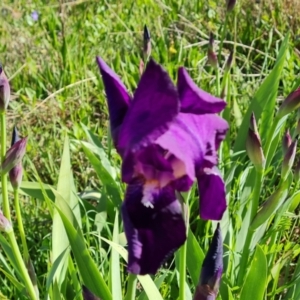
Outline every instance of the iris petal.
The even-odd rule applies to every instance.
[[[200,172],[197,177],[200,197],[200,218],[208,220],[221,220],[224,212],[227,206],[226,201],[226,197],[225,186],[220,174],[216,167],[212,169],[205,169]]]
[[[141,200],[145,195],[143,192],[143,184],[136,182],[128,185],[125,200],[122,206],[122,214],[128,245],[128,271],[135,274],[155,274],[163,262],[177,249],[183,244],[186,238],[186,230],[184,221],[182,215],[182,208],[175,196],[175,191],[169,186],[153,193],[151,201],[152,205],[144,205]]]
[[[150,60],[143,74],[136,90],[134,96],[131,106],[125,118],[120,131],[120,137],[118,145],[124,160],[129,152],[135,152],[141,148],[146,146],[153,142],[155,139],[168,130],[169,125],[179,112],[179,100],[177,91],[168,74],[161,66],[152,60]]]
[[[178,71],[178,77],[177,86],[180,98],[181,106],[180,111],[186,113],[200,114],[213,113],[218,113],[222,111],[226,106],[226,102],[219,98],[215,97],[201,89],[197,86],[191,78],[186,70],[182,66]]]
[[[130,105],[131,99],[127,92],[126,88],[120,79],[117,74],[115,74],[99,56],[96,59],[101,73],[106,93],[109,112],[110,121],[110,125],[113,139],[116,146],[117,146],[118,134],[119,129]]]

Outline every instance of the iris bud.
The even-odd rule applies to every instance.
[[[300,88],[298,88],[298,89],[289,94],[285,100],[283,102],[279,108],[277,115],[278,118],[281,118],[295,110],[299,108],[300,106]]]
[[[282,146],[283,154],[285,155],[292,142],[292,140],[289,130],[287,130],[283,137],[282,142]]]
[[[145,57],[149,57],[151,53],[151,39],[150,32],[147,27],[148,26],[144,25],[143,40],[143,49],[144,55]]]
[[[4,232],[8,232],[12,231],[12,226],[10,221],[4,216],[2,211],[0,209],[0,231]]]
[[[4,112],[7,109],[10,98],[10,87],[9,82],[4,72],[1,63],[0,66],[0,112]]]
[[[286,179],[293,165],[295,159],[297,148],[297,139],[292,142],[292,143],[289,147],[285,155],[283,160],[281,172],[281,176],[283,180],[287,180]]]
[[[261,141],[257,127],[256,121],[254,113],[252,113],[250,119],[248,134],[246,141],[246,150],[249,157],[251,161],[254,165],[257,170],[263,170],[265,163],[265,159],[261,143]]]
[[[226,0],[227,11],[229,12],[232,11],[236,3],[236,0]]]
[[[209,63],[212,67],[216,68],[218,64],[218,62],[216,54],[215,54],[213,49],[214,43],[214,37],[212,33],[210,33],[209,43],[208,45],[208,49],[207,58]]]
[[[193,300],[215,300],[218,294],[220,283],[221,278],[223,270],[223,245],[221,231],[219,224],[218,224],[216,229],[211,243],[203,263],[200,277],[200,281],[196,289],[195,294]]]

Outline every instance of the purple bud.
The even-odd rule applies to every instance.
[[[216,229],[211,243],[205,258],[203,262],[202,267],[200,278],[200,281],[196,289],[195,294],[193,300],[212,300],[216,299],[219,290],[220,282],[223,270],[223,245],[221,231],[219,224],[218,224]]]
[[[21,163],[23,157],[26,151],[26,149],[27,137],[25,138],[23,138],[16,142],[7,152],[4,160],[2,164],[2,174],[9,172],[9,171],[20,163]]]
[[[281,176],[283,180],[286,180],[289,173],[293,165],[295,159],[297,148],[297,139],[292,142],[292,143],[289,147],[285,155],[283,160],[281,172]]]
[[[262,147],[261,145],[261,141],[257,127],[256,121],[254,113],[252,113],[250,119],[248,134],[246,141],[246,150],[249,157],[251,161],[254,165],[257,170],[262,170],[264,167],[265,163],[265,159]]]
[[[218,63],[217,55],[215,54],[213,49],[214,47],[214,37],[212,33],[210,33],[210,35],[208,47],[207,58],[210,65],[215,68],[217,67]]]
[[[20,186],[22,181],[23,171],[22,164],[21,162],[19,163],[9,171],[9,175],[11,184],[14,189],[18,189]],[[16,126],[15,126],[13,130],[12,140],[11,145],[12,146],[17,142],[20,140]]]
[[[226,0],[227,11],[229,12],[232,11],[236,3],[236,0]]]
[[[285,155],[292,142],[292,140],[289,130],[287,130],[283,137],[282,142],[282,146],[283,154]]]
[[[143,42],[143,48],[144,54],[146,57],[150,56],[151,52],[151,38],[150,33],[146,25],[144,25]]]
[[[2,211],[0,209],[0,231],[4,232],[8,232],[12,231],[12,226],[9,220],[4,216]]]
[[[3,112],[7,109],[10,98],[10,87],[9,82],[2,68],[2,64],[1,66],[0,71],[0,112]]]
[[[232,65],[233,57],[233,51],[231,51],[228,57],[226,62],[225,69],[227,72],[229,71]]]
[[[300,106],[300,88],[298,88],[298,89],[289,94],[285,100],[283,102],[279,108],[277,115],[278,118],[281,118],[295,110],[299,108]]]
[[[89,290],[86,286],[83,285],[82,287],[82,291],[83,299],[86,300],[101,300],[101,299],[97,297],[90,291]]]

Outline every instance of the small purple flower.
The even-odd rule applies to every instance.
[[[12,186],[14,189],[18,189],[22,181],[23,171],[22,165],[22,161],[21,161],[15,165],[9,172],[10,181]],[[11,147],[12,146],[17,142],[20,141],[20,136],[19,138],[18,132],[16,127],[14,127],[13,132]]]
[[[39,17],[39,13],[37,11],[33,11],[31,14],[31,17],[33,21],[38,21]]]
[[[122,213],[128,245],[128,271],[137,274],[154,274],[166,258],[183,244],[186,238],[186,231],[181,204],[176,197],[176,192],[188,191],[195,180],[198,180],[200,199],[200,216],[204,219],[220,220],[226,208],[225,189],[223,181],[217,169],[217,151],[228,129],[228,123],[215,114],[223,110],[226,104],[223,100],[215,97],[197,87],[184,68],[179,68],[177,86],[174,85],[166,71],[152,59],[148,63],[132,99],[119,78],[106,64],[101,58],[97,59],[106,93],[110,118],[110,126],[115,146],[122,159],[122,179],[128,186],[122,208]]]
[[[199,285],[197,286],[196,291],[194,296],[194,300],[215,300],[218,293],[223,270],[223,245],[221,231],[219,224],[218,224],[208,251],[204,260],[202,266]]]

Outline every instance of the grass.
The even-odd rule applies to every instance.
[[[9,135],[13,125],[17,125],[22,135],[29,137],[24,167],[26,181],[40,181],[57,186],[65,135],[70,137],[72,170],[78,192],[94,190],[103,193],[103,186],[79,142],[87,139],[82,124],[88,127],[99,139],[105,149],[109,148],[108,127],[108,115],[103,87],[95,61],[96,54],[101,56],[121,77],[127,87],[133,92],[139,79],[139,64],[142,57],[142,34],[144,23],[150,29],[152,40],[152,56],[168,70],[175,81],[178,66],[184,65],[200,88],[217,95],[216,74],[207,63],[206,55],[209,32],[213,32],[218,46],[224,29],[225,12],[224,1],[175,1],[169,0],[155,1],[149,0],[127,1],[44,1],[2,0],[0,7],[0,59],[10,80],[12,91],[12,99],[8,113]],[[235,49],[235,58],[231,73],[230,85],[232,110],[226,113],[231,125],[229,145],[231,150],[244,115],[254,94],[274,67],[284,37],[290,30],[290,37],[287,58],[282,71],[276,100],[278,104],[300,83],[299,72],[299,59],[300,49],[299,34],[298,1],[255,1],[238,1],[238,7],[229,17],[227,30],[221,53],[220,75],[223,79],[225,62],[230,52]],[[268,287],[269,295],[266,299],[283,299],[290,276],[297,266],[299,231],[299,217],[284,216],[276,227],[265,236],[263,249],[266,255],[281,271],[276,284]],[[23,215],[31,257],[34,262],[40,285],[44,286],[50,262],[52,220],[47,204],[35,197],[23,197]],[[109,268],[107,258],[109,247],[91,232],[96,215],[100,222],[97,233],[112,239],[114,214],[108,211],[106,217],[98,200],[92,203],[97,209],[84,217],[85,238],[89,242],[92,256],[103,273]],[[203,250],[207,250],[210,227],[198,218],[198,205],[195,200],[191,205],[191,227]],[[242,221],[238,201],[245,174],[241,174],[232,185],[230,212],[235,228],[241,228]],[[274,191],[279,179],[280,168],[275,166],[283,159],[277,151],[259,198],[264,201]],[[177,287],[174,273],[171,267],[167,273],[159,273],[167,279],[160,289],[163,299],[176,299]],[[1,292],[11,298],[16,291],[6,279],[0,278]],[[294,115],[289,117],[286,127],[295,127],[296,119]],[[40,20],[34,21],[30,16],[34,10],[38,11]],[[112,152],[113,164],[119,166],[121,160]],[[225,171],[230,169],[228,162],[222,161]],[[276,240],[278,244],[268,248],[268,242]],[[226,283],[235,291],[229,276]],[[126,280],[126,274],[122,270],[121,278]],[[107,221],[103,227],[101,216]]]

